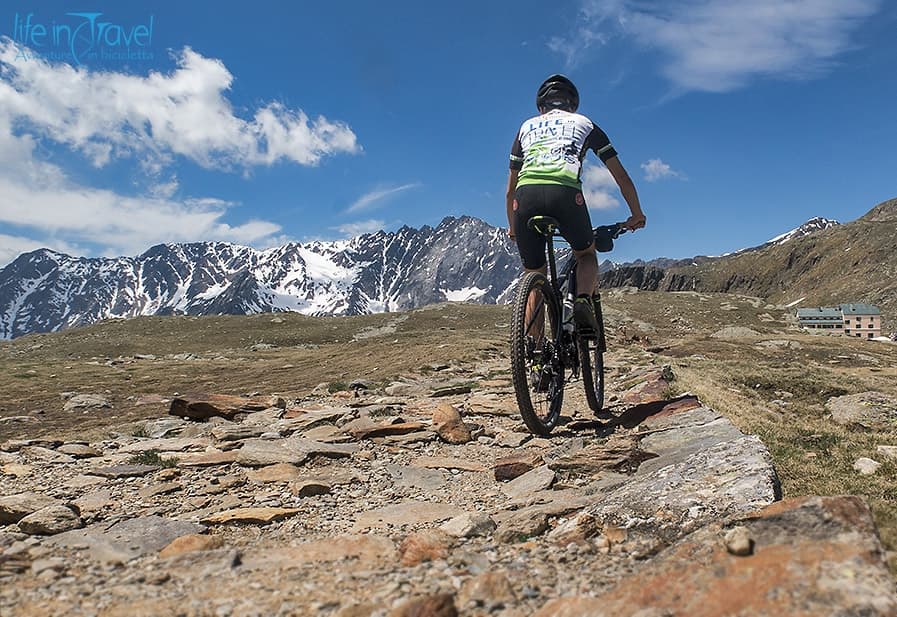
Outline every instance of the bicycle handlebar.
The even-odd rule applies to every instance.
[[[598,252],[609,252],[613,250],[613,241],[628,231],[624,222],[619,222],[612,225],[599,226],[593,229],[593,233],[595,245]]]

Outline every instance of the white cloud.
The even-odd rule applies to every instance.
[[[214,240],[269,247],[290,241],[275,222],[253,219],[234,223],[228,221],[236,204],[212,197],[174,198],[184,192],[175,173],[165,169],[181,156],[208,168],[243,168],[285,161],[311,166],[330,154],[359,152],[354,133],[346,125],[320,117],[311,121],[304,113],[273,102],[260,108],[247,120],[235,116],[225,95],[233,78],[222,63],[186,49],[180,56],[178,68],[168,74],[152,73],[144,77],[15,58],[15,48],[8,39],[0,39],[0,265],[21,253],[43,247],[78,255],[134,255],[154,244]],[[98,167],[116,159],[132,157],[140,161],[136,196],[75,183],[59,165],[41,160],[42,143],[51,141],[83,154]]]
[[[359,221],[345,224],[334,228],[347,237],[355,237],[369,233],[374,233],[381,230],[385,227],[385,220],[371,219],[369,220]]]
[[[569,69],[593,46],[605,44],[616,38],[624,39],[621,44],[635,44],[645,49],[660,51],[661,73],[680,91],[726,92],[739,88],[755,77],[804,78],[816,76],[830,67],[837,56],[851,48],[850,36],[862,20],[874,14],[881,4],[881,0],[755,0],[738,4],[729,0],[687,0],[683,2],[669,3],[656,0],[583,0],[579,18],[582,25],[576,35],[549,41],[549,48],[564,56]]]
[[[590,210],[608,210],[619,206],[620,202],[616,195],[619,191],[617,184],[608,170],[602,166],[586,163],[582,169],[583,195]]]
[[[132,197],[109,190],[88,187],[72,182],[59,167],[34,158],[35,141],[28,135],[18,136],[12,134],[9,120],[0,107],[0,225],[4,230],[0,259],[10,260],[19,253],[41,247],[79,254],[99,252],[106,255],[136,254],[157,243],[217,240],[249,244],[268,244],[282,228],[270,221],[252,220],[235,226],[223,221],[224,216],[234,204],[220,199],[202,198],[177,201],[164,196]]]
[[[146,76],[88,70],[63,63],[51,64],[39,59],[22,59],[15,43],[4,37],[0,43],[0,113],[38,138],[46,138],[83,153],[98,168],[114,159],[137,158],[148,172],[155,173],[172,162],[174,156],[183,156],[207,168],[227,169],[272,164],[282,160],[312,166],[328,155],[360,152],[354,132],[346,125],[320,116],[312,120],[304,111],[291,109],[274,101],[258,108],[250,120],[236,116],[227,95],[234,78],[221,61],[205,57],[187,47],[177,56],[178,68],[167,74],[152,72]]]
[[[401,192],[421,186],[420,183],[411,183],[400,186],[382,189],[377,189],[369,192],[359,198],[347,209],[346,213],[355,213],[374,208],[379,204]]]
[[[0,223],[35,230],[38,235],[51,235],[73,244],[89,243],[101,246],[105,254],[136,254],[157,243],[217,240],[248,244],[260,243],[281,230],[280,226],[269,221],[253,220],[237,225],[232,225],[222,220],[228,208],[223,202],[195,202],[187,203],[158,198],[128,197],[109,191],[68,184],[41,188],[24,185],[13,179],[0,176]]]
[[[641,167],[645,173],[645,181],[652,182],[667,178],[684,178],[681,173],[672,169],[670,165],[658,158],[656,159],[649,159],[646,163],[642,163]]]

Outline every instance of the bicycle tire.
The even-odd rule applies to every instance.
[[[558,422],[563,400],[565,376],[557,340],[561,318],[560,307],[550,281],[542,273],[532,272],[526,274],[518,284],[511,327],[511,371],[518,407],[525,424],[532,433],[543,436],[550,434]],[[527,304],[537,307],[530,319],[527,324]],[[538,337],[540,325],[543,335]],[[541,346],[541,354],[535,353]]]

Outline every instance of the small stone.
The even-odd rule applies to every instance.
[[[224,545],[223,539],[219,536],[194,534],[188,534],[175,539],[160,551],[159,556],[162,558],[169,558],[192,552],[206,551],[218,548]]]
[[[463,585],[459,595],[462,609],[472,609],[476,607],[481,607],[490,612],[496,612],[516,602],[516,596],[507,574],[503,571],[485,572],[474,578],[468,579]]]
[[[496,530],[494,538],[499,542],[506,543],[521,542],[544,533],[549,528],[548,515],[543,512],[523,510],[502,521]]]
[[[730,554],[738,556],[748,556],[753,553],[754,541],[751,537],[748,529],[743,526],[736,526],[728,531],[725,536],[724,541],[727,550]]]
[[[384,528],[390,526],[415,525],[423,523],[439,522],[450,519],[463,513],[458,507],[451,504],[428,501],[407,501],[386,506],[363,512],[357,515],[353,530],[362,531],[367,528]]]
[[[855,461],[853,468],[862,475],[871,475],[876,473],[882,464],[870,458],[862,457]]]
[[[877,452],[884,458],[887,458],[891,460],[897,460],[897,446],[887,445],[880,445],[876,447]]]
[[[299,479],[301,472],[299,467],[289,463],[279,463],[255,469],[249,470],[246,473],[247,480],[263,483],[276,482],[288,482]]]
[[[398,422],[390,424],[377,424],[360,427],[350,431],[352,436],[358,440],[369,439],[379,437],[402,435],[419,432],[426,428],[426,425],[421,422]]]
[[[75,506],[80,513],[91,512],[98,512],[115,505],[109,490],[99,490],[80,497],[72,502],[72,505]]]
[[[108,399],[102,395],[86,394],[81,394],[70,397],[63,407],[63,411],[72,411],[84,409],[90,409],[111,408],[112,406]]]
[[[227,510],[204,518],[200,521],[205,524],[267,524],[293,516],[299,513],[300,509],[290,508],[237,508],[239,509]]]
[[[460,384],[458,385],[446,386],[435,390],[430,393],[430,397],[434,398],[441,397],[452,396],[471,393],[473,387],[469,384]]]
[[[548,536],[551,541],[559,545],[565,546],[571,543],[582,543],[597,535],[600,529],[598,520],[592,515],[586,512],[580,512],[579,514],[563,522],[553,529]]]
[[[32,492],[26,492],[2,497],[0,497],[0,524],[4,525],[18,522],[25,517],[42,509],[54,505],[61,505],[61,502],[56,499],[40,493]]]
[[[108,478],[142,477],[160,468],[154,465],[136,465],[122,464],[108,467],[99,468],[89,471],[90,474]]]
[[[458,617],[458,612],[454,600],[454,595],[449,593],[444,593],[421,598],[413,599],[405,602],[389,613],[389,617]]]
[[[484,513],[470,513],[469,512],[458,516],[444,523],[439,529],[448,534],[455,537],[462,537],[485,536],[495,530],[496,524],[490,516]]]
[[[556,478],[556,473],[544,464],[514,479],[501,487],[502,492],[513,499],[520,499],[529,496],[536,492],[550,488]]]
[[[173,468],[167,468],[161,470],[156,477],[159,481],[166,482],[173,480],[179,477],[181,473],[179,469]]]
[[[446,558],[451,547],[452,539],[447,533],[439,530],[428,529],[408,535],[400,545],[398,551],[402,565],[411,567],[426,561],[431,561]]]
[[[532,434],[513,431],[503,431],[496,437],[495,442],[497,446],[504,447],[517,448],[530,439]]]
[[[446,403],[441,403],[437,408],[432,417],[433,425],[436,427],[437,433],[445,442],[452,444],[462,444],[471,441],[471,434],[470,430],[464,423],[458,410],[453,406]]]
[[[10,475],[19,478],[26,477],[31,474],[34,469],[34,466],[15,463],[7,463],[7,464],[0,466],[0,475]]]
[[[493,470],[496,481],[503,482],[512,480],[532,470],[543,463],[542,459],[539,454],[527,453],[521,453],[510,456],[499,458],[494,465]]]
[[[295,482],[290,485],[291,492],[294,496],[301,497],[306,497],[329,494],[332,490],[330,484],[321,480],[309,479],[303,479]]]
[[[66,444],[57,448],[57,451],[73,457],[77,459],[101,456],[102,452],[90,446],[81,444]]]
[[[38,559],[33,562],[31,566],[31,573],[36,576],[48,570],[51,570],[55,572],[61,572],[65,570],[66,560],[59,558],[47,558],[45,559]]]
[[[178,482],[168,482],[160,484],[148,486],[138,491],[138,496],[143,499],[148,499],[155,496],[169,494],[182,489],[182,485]]]
[[[83,527],[83,523],[79,516],[70,508],[64,505],[50,505],[19,520],[18,525],[22,532],[34,535],[53,535]]]

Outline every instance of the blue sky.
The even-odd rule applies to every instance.
[[[542,2],[175,2],[8,2],[0,15],[0,103],[0,264],[41,245],[79,255],[135,255],[160,242],[220,240],[265,247],[289,241],[342,238],[373,229],[437,224],[444,216],[470,214],[502,227],[509,146],[521,122],[534,113],[534,91],[547,74],[565,72],[580,86],[582,111],[607,131],[637,186],[648,221],[647,228],[619,243],[614,260],[718,254],[761,243],[815,216],[851,221],[884,199],[897,197],[897,42],[897,4],[880,0],[755,0],[742,6],[728,1],[581,0],[550,4]],[[594,224],[625,219],[628,213],[616,187],[592,155],[584,176]],[[78,46],[75,57],[65,39],[72,30]],[[103,13],[92,19],[70,13]]]

